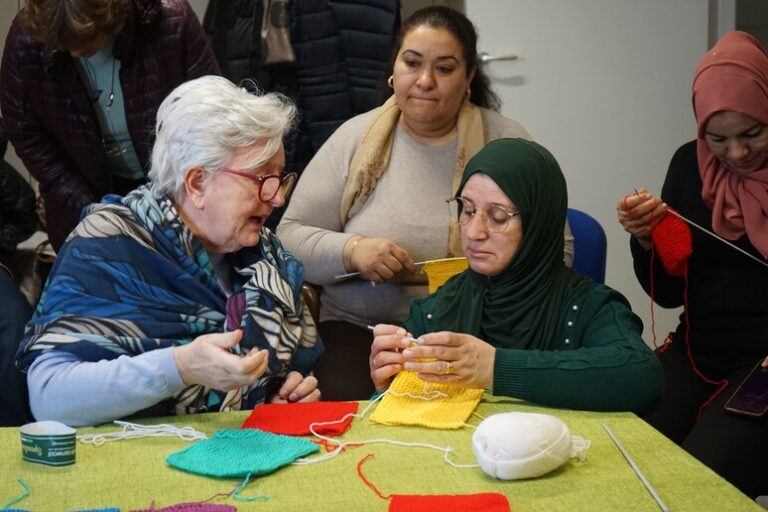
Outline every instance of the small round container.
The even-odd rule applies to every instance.
[[[62,423],[54,421],[40,421],[20,426],[22,456],[24,460],[53,466],[60,466],[69,465],[75,463],[76,445],[76,430]]]

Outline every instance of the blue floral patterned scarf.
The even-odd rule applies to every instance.
[[[254,349],[269,350],[268,370],[251,386],[225,393],[198,385],[190,385],[172,398],[176,414],[213,410],[251,408],[275,393],[289,371],[310,372],[323,352],[312,318],[301,296],[304,274],[304,267],[265,227],[259,245],[225,256],[224,265],[230,269],[234,295],[228,298],[217,282],[212,264],[200,241],[186,228],[169,198],[157,198],[147,187],[140,187],[125,197],[107,196],[104,202],[90,206],[87,215],[70,236],[57,260],[33,318],[28,325],[18,356],[19,367],[26,371],[38,355],[48,350],[66,350],[86,361],[112,360],[122,355],[135,355],[155,349],[185,344],[204,334],[242,328],[245,335],[232,352],[243,355]]]

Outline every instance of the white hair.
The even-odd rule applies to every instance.
[[[183,190],[184,173],[191,167],[200,167],[215,173],[228,163],[237,149],[246,148],[266,141],[264,151],[256,155],[246,168],[256,168],[271,159],[279,150],[284,135],[293,128],[296,116],[296,108],[288,98],[278,93],[253,94],[220,76],[203,76],[176,87],[161,104],[157,113],[156,138],[152,151],[149,179],[151,188],[157,195],[175,197]]]

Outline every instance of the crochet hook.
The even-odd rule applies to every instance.
[[[627,461],[635,473],[652,496],[660,508],[664,512],[670,512],[670,510],[649,482],[626,450],[607,424],[602,425],[615,445],[619,450]]]
[[[455,257],[453,258],[447,258],[436,260],[427,260],[413,263],[416,266],[422,266],[433,261],[452,261],[464,259],[464,257]],[[335,275],[334,278],[338,280],[357,276],[361,274],[360,270],[359,271],[353,272]]]
[[[716,234],[699,225],[683,216],[671,208],[668,208],[668,212],[672,214],[690,225],[711,236],[727,245],[746,256],[766,267],[768,267],[768,263],[765,262],[756,257]]]

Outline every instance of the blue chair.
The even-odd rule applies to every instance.
[[[604,283],[605,279],[607,244],[605,232],[597,220],[584,212],[569,208],[567,212],[567,219],[574,238],[574,252],[573,269],[599,283]]]

